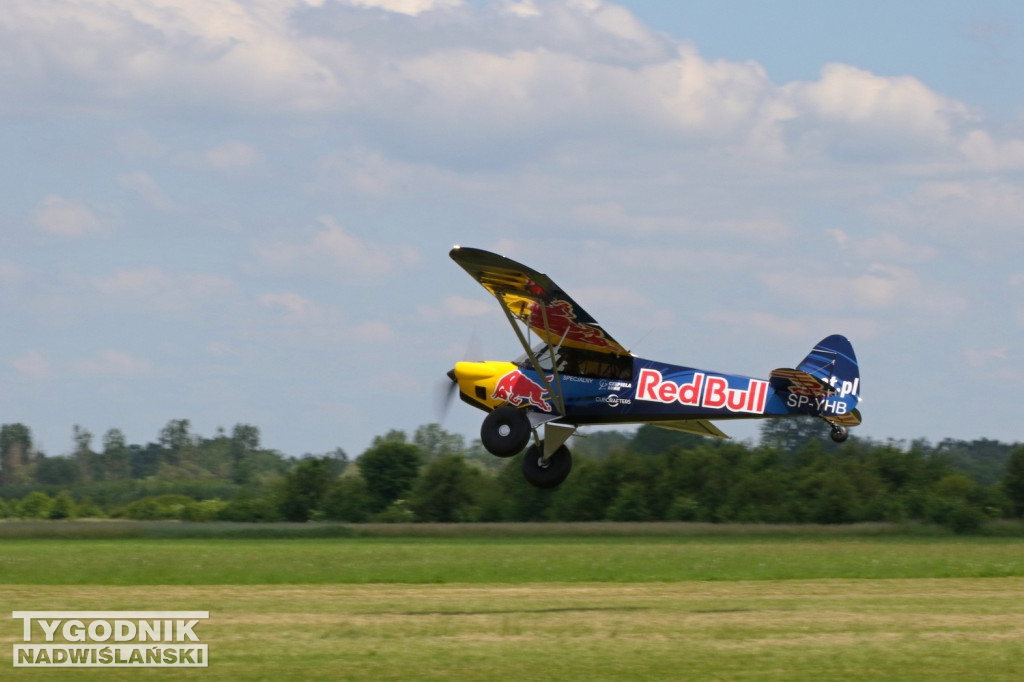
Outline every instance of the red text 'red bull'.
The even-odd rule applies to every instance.
[[[636,399],[662,403],[679,403],[683,405],[713,409],[725,409],[731,412],[741,412],[757,414],[763,414],[766,406],[768,389],[768,382],[750,378],[745,388],[732,388],[725,377],[696,372],[688,383],[679,384],[663,378],[662,374],[657,370],[645,368],[640,371]]]

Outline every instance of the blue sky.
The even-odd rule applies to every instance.
[[[618,339],[641,356],[759,377],[799,361],[817,340],[834,332],[849,336],[862,362],[864,424],[857,433],[876,439],[1021,438],[1015,389],[1023,380],[1024,216],[1024,8],[1012,2],[673,2],[389,0],[108,0],[13,0],[0,6],[0,199],[0,386],[0,422],[25,422],[48,455],[68,453],[75,423],[101,437],[114,426],[135,443],[151,442],[170,419],[189,419],[201,436],[244,422],[260,426],[264,445],[295,455],[342,449],[357,456],[377,434],[436,421],[435,395],[447,369],[471,347],[499,360],[519,353],[495,303],[446,256],[453,243],[494,249],[548,273]],[[444,426],[475,439],[481,413],[455,404]],[[754,438],[757,424],[726,424],[734,438]]]

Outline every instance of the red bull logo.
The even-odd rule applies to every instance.
[[[547,412],[551,411],[551,405],[543,398],[547,391],[542,385],[534,381],[518,370],[513,370],[499,379],[492,393],[492,399],[502,400],[517,407],[525,402],[532,406]]]
[[[534,305],[530,309],[529,325],[535,329],[545,329],[545,318],[552,337],[579,344],[584,344],[601,348],[605,348],[611,345],[602,330],[593,326],[577,322],[575,311],[569,302],[562,300],[557,300],[546,306]]]

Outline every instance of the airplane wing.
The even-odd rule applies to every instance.
[[[729,436],[716,427],[708,420],[694,420],[681,420],[652,422],[651,424],[656,427],[689,433],[701,436],[725,439],[729,439]]]
[[[602,352],[618,355],[628,355],[628,351],[616,341],[581,307],[547,276],[508,258],[484,250],[455,246],[449,256],[496,298],[510,316],[524,322],[548,345]]]

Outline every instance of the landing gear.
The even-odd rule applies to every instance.
[[[523,475],[528,482],[538,488],[547,489],[556,487],[562,483],[570,473],[572,466],[572,459],[570,451],[565,445],[561,445],[546,461],[543,457],[543,440],[538,444],[531,445],[525,453],[522,465]]]
[[[481,427],[481,442],[490,453],[499,457],[510,457],[522,451],[529,441],[531,433],[531,425],[525,412],[510,405],[504,405],[490,412],[485,418]]]
[[[830,436],[833,442],[841,443],[847,440],[849,436],[849,431],[847,427],[836,424],[832,424],[831,429]]]

